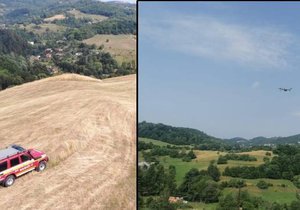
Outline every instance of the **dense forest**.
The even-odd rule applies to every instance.
[[[232,150],[249,151],[249,148],[254,149],[265,149],[270,150],[274,145],[285,144],[299,144],[300,140],[300,134],[286,137],[273,137],[269,138],[263,137],[257,137],[247,140],[248,139],[238,137],[230,139],[221,139],[210,136],[201,131],[197,130],[197,129],[173,127],[168,125],[151,123],[143,121],[139,123],[139,136],[141,137],[159,140],[170,143],[180,145],[188,145],[192,144],[195,145],[195,148],[207,150]],[[214,144],[217,142],[219,144]]]
[[[221,140],[210,136],[206,134],[205,133],[195,129],[187,128],[175,127],[162,124],[161,123],[157,124],[145,122],[141,122],[138,126],[138,133],[139,137],[154,139],[163,141],[169,143],[180,145],[210,145],[218,147],[220,147],[222,144]]]
[[[50,72],[47,70],[46,66],[38,62],[30,63],[26,56],[32,50],[25,39],[20,36],[14,32],[9,30],[0,30],[0,90],[5,89],[8,87],[20,84],[49,76]]]
[[[24,55],[23,56],[29,53],[31,53],[29,43],[28,45],[27,40],[20,36],[16,33],[10,30],[2,29],[0,29],[0,53],[3,54],[7,54],[12,53],[20,55]]]

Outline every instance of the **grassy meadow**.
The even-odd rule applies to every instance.
[[[99,46],[103,45],[104,46],[104,50],[112,54],[119,63],[121,63],[124,61],[135,61],[136,59],[136,36],[134,35],[102,35],[98,34],[88,39],[83,40],[83,42],[90,45],[94,44],[99,47]]]
[[[28,31],[30,31],[36,34],[41,35],[47,32],[47,31],[52,32],[60,32],[65,30],[67,28],[64,26],[59,25],[52,23],[45,23],[36,25],[32,23],[25,26],[25,27],[21,25],[20,24],[20,28],[24,28]]]
[[[76,19],[81,19],[85,18],[87,19],[91,19],[93,23],[100,22],[107,19],[108,17],[102,15],[98,15],[92,14],[82,13],[81,11],[74,9],[67,12],[67,13],[71,14],[72,16],[73,14]]]
[[[242,188],[242,190],[246,190],[252,195],[260,197],[266,201],[282,203],[289,203],[296,200],[296,188],[291,181],[287,180],[279,179],[244,179],[247,185],[246,187]],[[196,168],[200,170],[207,169],[209,163],[213,160],[217,161],[219,155],[223,155],[227,154],[226,152],[214,151],[206,151],[194,150],[195,155],[198,157],[190,162],[185,162],[178,158],[171,158],[168,156],[162,156],[158,158],[160,162],[164,167],[168,167],[170,165],[174,165],[176,168],[176,179],[177,185],[180,185],[183,181],[185,174],[192,168]],[[257,166],[263,164],[263,159],[266,155],[264,154],[268,151],[261,150],[256,151],[244,152],[237,154],[248,154],[257,158],[257,161],[244,161],[228,160],[227,164],[216,165],[222,173],[227,166],[231,167],[236,166]],[[216,204],[190,203],[195,209],[216,209]],[[163,146],[170,145],[170,144],[163,142],[151,139],[139,138],[139,141],[143,141],[149,143],[151,142],[156,145]],[[263,180],[274,185],[266,189],[259,189],[256,185],[259,180]],[[226,188],[221,192],[225,195],[231,192],[237,191],[239,189],[231,188]],[[234,178],[230,177],[221,176],[221,181],[227,181]],[[139,161],[142,155],[139,151]],[[286,187],[281,187],[283,183]],[[269,157],[272,158],[273,154]]]

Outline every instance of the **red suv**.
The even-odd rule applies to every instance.
[[[12,145],[4,149],[0,150],[0,183],[7,187],[12,186],[16,178],[26,173],[35,169],[37,171],[43,171],[46,167],[48,160],[49,160],[45,153],[34,149],[29,149],[27,150],[18,145]]]

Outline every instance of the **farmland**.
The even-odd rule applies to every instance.
[[[127,60],[135,60],[136,58],[136,49],[135,51],[136,45],[136,36],[134,35],[96,35],[91,38],[83,40],[84,43],[91,45],[96,44],[94,45],[99,46],[103,45],[104,46],[104,50],[112,54],[120,64],[122,61]]]
[[[45,33],[49,33],[50,32],[55,33],[64,31],[66,28],[66,27],[59,25],[51,23],[44,23],[36,25],[37,24],[30,23],[32,24],[29,24],[24,27],[25,26],[20,26],[20,28],[24,28],[28,31],[32,32],[36,34],[41,35]]]
[[[108,17],[101,15],[89,14],[80,12],[79,10],[74,9],[72,10],[67,11],[67,14],[73,15],[75,18],[80,19],[86,18],[87,19],[91,19],[93,23],[101,22],[102,21],[107,19]]]
[[[51,17],[45,18],[44,21],[47,22],[53,22],[55,20],[61,20],[66,18],[64,14],[58,14],[56,15],[55,15]]]
[[[242,191],[246,191],[252,196],[257,196],[267,202],[276,202],[280,204],[290,203],[298,199],[296,197],[297,189],[290,180],[282,179],[278,179],[262,178],[260,179],[244,179],[246,186],[242,188]],[[184,178],[187,173],[193,168],[200,170],[206,170],[212,161],[217,161],[219,156],[228,154],[228,152],[198,150],[194,150],[196,158],[190,161],[191,162],[186,162],[179,158],[173,158],[169,156],[158,156],[157,158],[160,164],[164,166],[165,169],[168,169],[172,164],[176,169],[176,173],[175,180],[178,187],[184,182]],[[254,151],[240,152],[235,154],[245,155],[249,155],[256,158],[258,161],[248,161],[228,160],[227,164],[219,164],[217,165],[222,175],[222,173],[226,167],[247,166],[258,166],[264,163],[264,158],[267,152],[271,153],[270,159],[276,155],[269,151],[261,150],[256,150]],[[215,204],[207,204],[200,202],[191,202],[189,205],[196,209],[216,209],[217,205]],[[172,146],[172,144],[167,143],[155,140],[144,138],[139,138],[139,141],[147,143],[151,143],[160,147],[167,146]],[[225,188],[221,191],[221,195],[225,196],[231,193],[238,193],[238,188]],[[262,180],[270,184],[270,186],[266,189],[261,189],[257,187],[257,183]],[[219,183],[224,182],[229,182],[234,177],[230,177],[221,175]],[[139,159],[143,157],[142,152],[139,152]]]

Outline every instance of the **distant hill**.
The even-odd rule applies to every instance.
[[[158,140],[169,143],[180,145],[200,145],[205,144],[209,145],[214,144],[223,144],[222,140],[208,135],[205,133],[196,129],[187,128],[181,127],[175,127],[167,125],[161,123],[157,124],[147,122],[143,122],[139,123],[138,129],[138,133],[139,137],[148,138]]]
[[[268,138],[260,136],[250,139],[240,137],[236,137],[229,139],[222,139],[211,136],[203,132],[196,129],[181,127],[175,127],[167,125],[160,123],[157,124],[144,121],[138,124],[138,136],[144,138],[154,139],[173,144],[182,145],[197,145],[204,149],[214,148],[212,149],[224,148],[230,145],[239,145],[244,147],[255,146],[262,146],[266,145],[269,146],[281,144],[300,144],[300,134],[286,137],[274,137]]]
[[[295,135],[286,137],[272,137],[268,138],[260,136],[248,140],[243,138],[238,138],[240,137],[229,139],[225,139],[226,142],[232,144],[238,144],[246,146],[252,146],[267,145],[290,144],[299,144],[300,140],[300,134]]]

